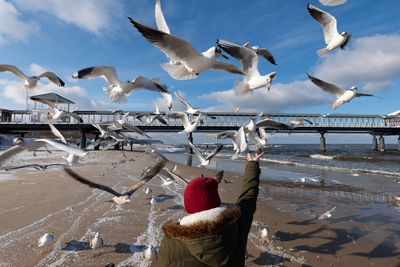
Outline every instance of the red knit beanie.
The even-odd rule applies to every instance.
[[[203,177],[199,177],[192,180],[187,186],[184,192],[184,203],[185,209],[188,214],[191,214],[210,209],[215,208],[220,206],[221,202],[218,192],[218,182],[213,178]]]

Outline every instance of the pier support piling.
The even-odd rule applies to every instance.
[[[100,148],[100,143],[94,146],[94,150],[99,150]],[[99,138],[99,134],[97,133],[96,133],[95,139],[95,143]]]
[[[120,142],[117,142],[114,146],[114,150],[120,150]]]
[[[86,148],[87,138],[86,140],[86,135],[84,131],[81,131],[80,146],[81,149],[85,149]]]
[[[378,151],[378,146],[377,139],[375,135],[373,135],[372,144],[373,144],[372,149],[373,147],[373,151]]]
[[[189,133],[188,135],[188,139],[192,144],[193,142],[193,138],[192,133]],[[193,150],[191,146],[189,144],[189,154],[193,154]]]
[[[379,150],[380,152],[384,152],[385,150],[385,144],[383,135],[381,135],[379,139]]]
[[[398,150],[400,153],[400,135],[398,138]]]
[[[321,134],[320,141],[321,152],[326,152],[326,143],[324,134],[326,133],[319,133]]]

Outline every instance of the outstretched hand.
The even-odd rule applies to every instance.
[[[257,152],[255,157],[252,157],[249,152],[247,155],[247,160],[250,161],[259,161],[259,160],[262,156],[264,153],[265,152],[261,152],[259,155]]]

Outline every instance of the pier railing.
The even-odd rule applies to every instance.
[[[289,122],[304,119],[303,123],[297,125],[294,129],[288,131],[299,132],[371,132],[375,130],[382,132],[392,129],[391,134],[398,134],[400,130],[400,117],[394,116],[391,117],[379,115],[330,114],[292,114],[271,113],[261,115],[283,123],[291,124]],[[130,111],[128,116],[125,117],[121,114],[116,114],[110,111],[76,111],[76,113],[81,116],[85,124],[99,123],[99,124],[122,119],[133,125],[142,127],[146,130],[153,131],[166,131],[175,130],[182,127],[182,122],[180,119],[168,118],[165,113],[163,114],[169,125],[163,125],[157,120],[150,126],[146,123],[145,119],[141,121],[136,116],[144,112],[136,111]],[[198,130],[201,132],[213,132],[228,129],[235,129],[248,124],[252,118],[259,118],[259,114],[253,113],[208,112],[203,114],[199,124]],[[2,115],[2,124],[30,124],[36,125],[45,124],[45,119],[50,111],[45,110],[35,111],[13,110],[5,121]],[[69,117],[66,117],[61,120],[57,121],[56,124],[68,124],[73,125],[78,124],[75,120]],[[189,115],[189,119],[193,119],[196,115]],[[156,114],[150,112],[151,117]],[[285,133],[285,130],[280,131]]]

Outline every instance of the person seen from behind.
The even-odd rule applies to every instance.
[[[245,169],[241,192],[235,204],[228,206],[222,205],[218,192],[218,183],[214,178],[200,177],[193,179],[187,186],[184,192],[184,204],[187,215],[178,221],[173,220],[165,224],[163,228],[165,235],[158,253],[151,266],[158,267],[175,266],[173,267],[227,266],[232,267],[245,266],[245,255],[248,236],[256,208],[256,204],[259,190],[259,182],[260,170],[258,162],[263,152],[254,157],[247,155],[248,162]]]

